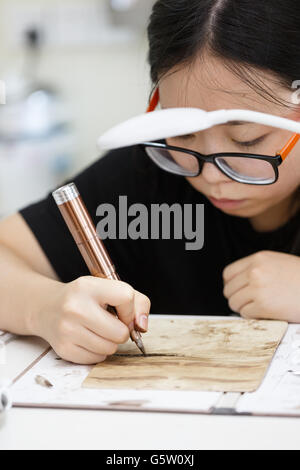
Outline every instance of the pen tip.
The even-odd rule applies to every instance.
[[[142,339],[140,332],[133,330],[131,333],[131,340],[135,342],[137,346],[144,356],[148,356],[147,355]]]
[[[145,348],[142,341],[140,340],[136,342],[136,344],[140,351],[142,352],[143,356],[147,356]]]

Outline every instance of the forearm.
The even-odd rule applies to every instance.
[[[55,280],[46,277],[36,272],[24,261],[17,256],[9,249],[0,244],[0,280],[0,329],[22,335],[32,335],[37,334],[36,327],[36,319],[47,303],[47,300],[55,295],[61,283]]]

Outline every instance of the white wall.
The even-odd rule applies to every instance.
[[[146,108],[150,87],[148,68],[146,64],[147,44],[145,31],[144,36],[130,43],[110,45],[51,47],[46,47],[40,66],[39,77],[59,88],[72,107],[72,115],[78,135],[78,145],[77,158],[75,166],[76,170],[83,168],[97,157],[96,139],[100,134],[111,126],[127,118],[143,112]],[[7,0],[0,0],[0,79],[8,68],[17,63],[22,55],[22,49],[13,45],[7,36],[9,28],[8,19],[1,13],[1,9]],[[43,8],[50,4],[59,3],[59,0],[29,0],[28,5],[38,4]],[[26,5],[27,0],[13,0],[15,4]],[[64,0],[74,4],[78,0]]]

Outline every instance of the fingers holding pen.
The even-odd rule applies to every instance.
[[[78,329],[77,334],[74,335],[73,340],[74,344],[87,350],[92,353],[96,355],[110,356],[115,354],[117,352],[119,344],[107,338],[105,338],[86,328],[82,327],[83,328]]]
[[[65,284],[61,284],[57,291],[57,295],[53,297],[45,309],[40,315],[35,326],[37,335],[45,338],[61,358],[66,360],[83,364],[100,362],[117,351],[118,345],[125,343],[129,340],[131,329],[135,329],[145,333],[147,326],[147,319],[150,308],[150,302],[144,294],[139,293],[126,283],[119,281],[114,281],[87,276]],[[114,306],[117,310],[118,315],[113,315],[107,311],[107,305]]]
[[[91,363],[93,358],[99,357],[96,362],[101,362],[101,359],[114,354],[118,350],[118,345],[126,343],[130,337],[130,332],[134,329],[141,332],[146,332],[148,328],[148,317],[150,309],[150,300],[144,295],[136,291],[129,285],[121,281],[115,281],[87,276],[78,279],[62,287],[61,307],[57,309],[58,314],[53,336],[53,340],[51,344],[60,356],[68,360],[72,357],[78,357],[77,361],[81,363]],[[107,309],[108,304],[116,308],[117,315],[112,315]],[[74,347],[78,348],[75,353]],[[69,348],[73,348],[72,353]]]
[[[126,343],[130,337],[128,325],[127,327],[118,317],[113,315],[103,308],[91,300],[89,300],[85,306],[85,312],[82,321],[82,326],[88,330],[94,333],[96,337],[105,339],[117,345]]]
[[[135,290],[130,285],[124,282],[87,276],[73,281],[78,284],[79,289],[84,289],[86,293],[93,297],[99,305],[104,308],[108,305],[115,307],[117,310],[119,319],[128,326],[134,319],[134,308]]]
[[[148,330],[148,324],[151,305],[150,299],[147,296],[137,291],[135,293],[135,325],[138,330],[142,333],[146,333]]]
[[[66,360],[83,364],[102,362],[108,356],[115,354],[119,344],[125,343],[129,338],[129,331],[128,327],[115,317],[98,305],[91,299],[72,299],[74,300],[62,309],[60,317],[55,328],[53,340],[49,341],[53,348],[59,356]]]
[[[118,318],[127,325],[130,331],[136,329],[144,334],[148,329],[148,320],[151,304],[150,299],[145,295],[133,289],[133,287],[126,283],[121,281],[108,281],[114,284],[111,284],[111,288],[113,292],[109,293],[111,299],[106,302],[110,305],[114,305],[118,313]],[[116,294],[117,289],[118,291],[117,297]]]
[[[146,332],[148,329],[148,319],[151,303],[148,297],[141,293],[133,289],[133,287],[126,283],[121,281],[116,281],[105,279],[100,279],[90,276],[82,278],[82,283],[88,284],[88,290],[96,300],[104,309],[107,304],[115,307],[117,311],[119,320],[128,326],[129,330],[132,330],[135,325],[141,332]]]

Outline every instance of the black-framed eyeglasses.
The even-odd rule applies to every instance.
[[[212,163],[225,175],[234,181],[245,184],[258,185],[268,185],[273,184],[278,180],[279,176],[278,168],[283,161],[282,155],[271,156],[243,153],[220,153],[208,155],[203,155],[197,152],[183,148],[172,146],[162,142],[146,142],[140,144],[152,161],[165,171],[178,175],[188,177],[195,177],[200,176],[204,163]]]
[[[196,177],[201,174],[204,163],[208,162],[213,164],[225,175],[231,179],[240,183],[255,185],[268,185],[276,183],[279,177],[279,173],[278,168],[289,155],[299,140],[300,134],[295,133],[280,151],[275,156],[271,156],[243,153],[223,153],[208,155],[203,155],[198,152],[165,144],[164,141],[154,142],[147,142],[140,144],[149,156],[159,167],[168,172],[187,177]],[[148,106],[147,113],[153,112],[156,108],[159,102],[159,88],[157,87]]]

